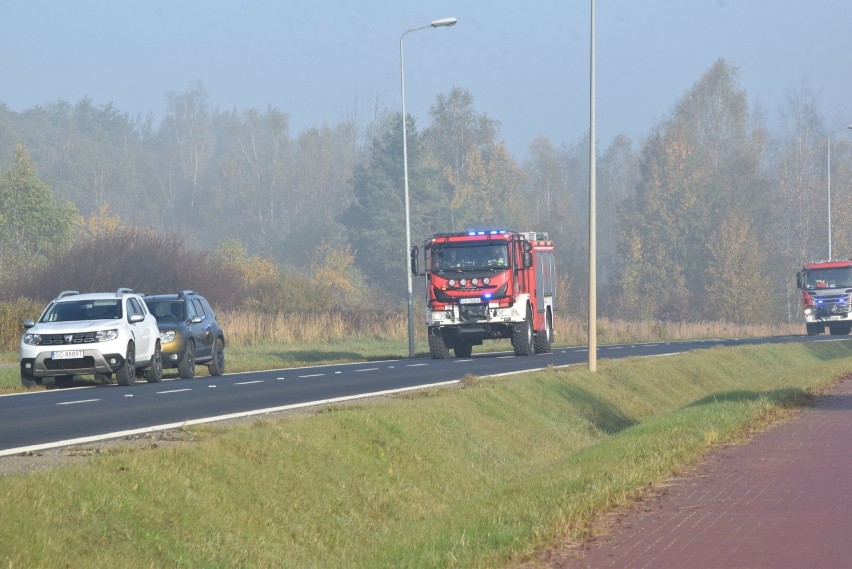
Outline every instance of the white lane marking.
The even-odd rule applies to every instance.
[[[415,364],[407,364],[406,367],[415,367],[426,366],[429,364],[423,363],[417,363]]]
[[[615,350],[624,349],[624,346],[608,346],[610,347],[605,347],[611,350]]]
[[[377,371],[380,368],[367,368],[353,370],[356,372]]]
[[[454,361],[454,363],[461,363],[473,361],[472,359],[457,359],[452,361]]]
[[[169,394],[183,392],[192,391],[192,389],[190,388],[184,388],[182,389],[177,389],[173,390],[161,391],[156,392],[156,394]]]
[[[237,382],[233,384],[236,385],[247,385],[260,383],[264,383],[264,381],[262,380],[252,380],[254,381]]]
[[[672,356],[681,355],[685,352],[676,352],[674,353],[669,353],[655,354],[639,356],[640,357],[659,357]]]
[[[318,373],[316,374],[312,374],[302,375],[296,376],[299,378],[303,378],[320,377],[326,375],[322,373]]]
[[[66,402],[61,402],[56,404],[57,406],[62,405],[72,405],[86,403],[97,402],[102,400],[100,399],[89,399],[85,400],[82,400]]]
[[[504,356],[497,356],[496,360],[497,359],[501,359],[512,358],[516,357],[513,355],[508,355]]]
[[[154,432],[232,419],[329,404],[400,393],[457,384],[460,380],[446,381],[356,395],[344,396],[340,397],[243,412],[159,425],[104,434],[9,449],[0,450],[0,457],[66,446],[81,444]]]

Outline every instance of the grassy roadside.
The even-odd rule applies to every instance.
[[[837,379],[852,367],[852,341],[710,349],[671,357],[600,361],[596,375],[577,367],[491,379],[465,378],[460,389],[432,390],[371,403],[331,408],[308,417],[268,421],[225,429],[212,426],[186,429],[192,444],[169,448],[119,449],[91,457],[87,463],[4,478],[0,490],[0,567],[494,567],[516,562],[560,536],[582,534],[596,513],[625,502],[643,487],[667,477],[698,459],[709,447],[732,440],[806,399],[807,394]]]

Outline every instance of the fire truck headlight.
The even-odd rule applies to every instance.
[[[805,308],[803,311],[805,315],[809,315],[813,314],[813,309],[811,308]]]
[[[465,279],[460,279],[459,283],[461,287],[462,286],[465,286],[467,284],[467,280]]]
[[[456,282],[454,279],[450,279],[448,282],[448,285],[452,287],[455,286]]]
[[[486,276],[483,280],[483,284],[487,285],[490,284],[490,279],[487,277]]]

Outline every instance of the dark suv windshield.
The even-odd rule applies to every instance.
[[[176,322],[186,320],[186,315],[185,302],[182,300],[164,300],[160,301],[146,300],[149,309],[158,322],[165,321],[171,321]]]
[[[52,303],[45,312],[40,321],[45,322],[61,322],[110,319],[120,319],[122,316],[121,303],[120,299],[103,299],[101,300],[80,300],[57,302]]]

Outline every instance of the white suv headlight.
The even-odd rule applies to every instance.
[[[175,331],[164,331],[160,333],[161,343],[167,343],[171,342],[175,340],[176,335]]]
[[[41,345],[42,341],[41,335],[37,334],[28,333],[23,335],[23,343],[31,345]]]
[[[109,329],[96,332],[97,341],[102,342],[111,341],[117,339],[119,335],[118,329]]]

